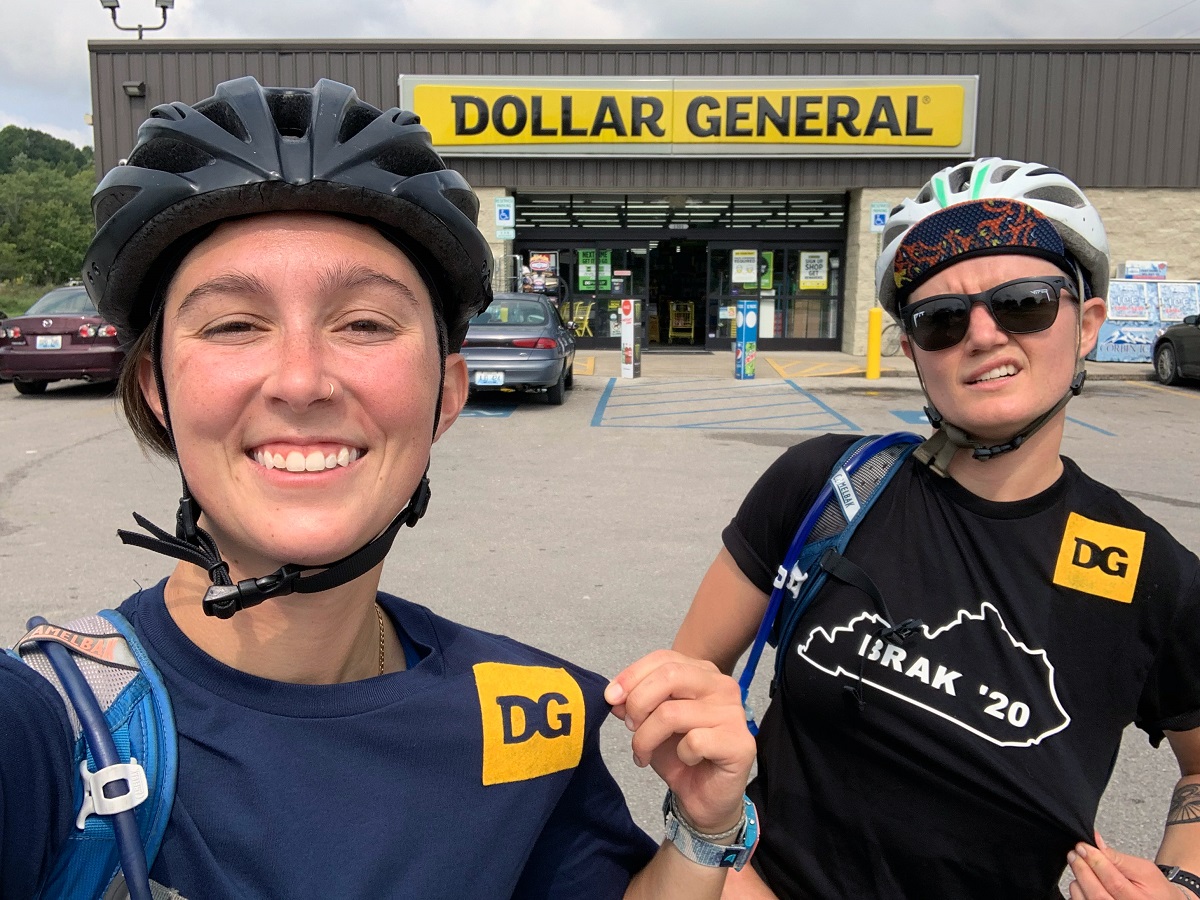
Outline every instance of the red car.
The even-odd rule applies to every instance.
[[[116,328],[101,318],[83,287],[68,286],[52,290],[34,303],[24,315],[0,320],[0,378],[12,380],[17,391],[23,394],[42,394],[50,382],[66,379],[83,379],[96,382],[116,380],[124,355],[118,343]]]

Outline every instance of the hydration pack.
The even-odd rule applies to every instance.
[[[115,611],[106,610],[59,627],[37,617],[28,622],[29,631],[8,653],[44,676],[62,697],[75,734],[73,753],[75,823],[38,897],[43,900],[170,900],[179,893],[150,882],[148,872],[161,844],[174,799],[178,751],[176,729],[166,686],[126,619]]]
[[[765,643],[777,648],[788,646],[801,617],[831,573],[843,578],[845,571],[843,552],[858,524],[905,460],[911,455],[923,439],[909,432],[896,432],[881,436],[868,436],[855,441],[836,463],[816,499],[802,520],[776,577],[767,607],[739,681],[749,730],[757,735],[758,727],[748,701],[749,690]],[[772,696],[782,669],[785,655],[777,653],[771,687]],[[915,623],[906,622],[894,627],[897,632]]]

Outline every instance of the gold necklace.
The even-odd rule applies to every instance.
[[[383,614],[377,601],[375,604],[379,629],[379,674],[383,675],[385,667],[385,632]]]

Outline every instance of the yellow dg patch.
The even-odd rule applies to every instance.
[[[1053,582],[1058,585],[1123,603],[1131,603],[1136,585],[1142,559],[1145,537],[1144,532],[1091,520],[1076,513],[1070,513],[1058,556]]]
[[[481,712],[483,741],[482,784],[491,785],[531,779],[577,766],[581,760],[585,727],[585,704],[579,684],[565,669],[486,662],[473,665]]]

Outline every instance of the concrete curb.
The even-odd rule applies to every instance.
[[[812,351],[784,353],[763,352],[757,356],[756,379],[783,379],[799,380],[834,377],[865,377],[866,358],[841,353]],[[652,351],[642,354],[641,375],[646,378],[685,377],[719,377],[734,380],[732,352],[661,353]],[[1088,381],[1155,381],[1152,363],[1091,362],[1087,365]],[[573,373],[582,376],[620,377],[622,357],[621,351],[578,349]],[[915,371],[907,360],[889,357],[882,360],[881,379],[916,378]]]

